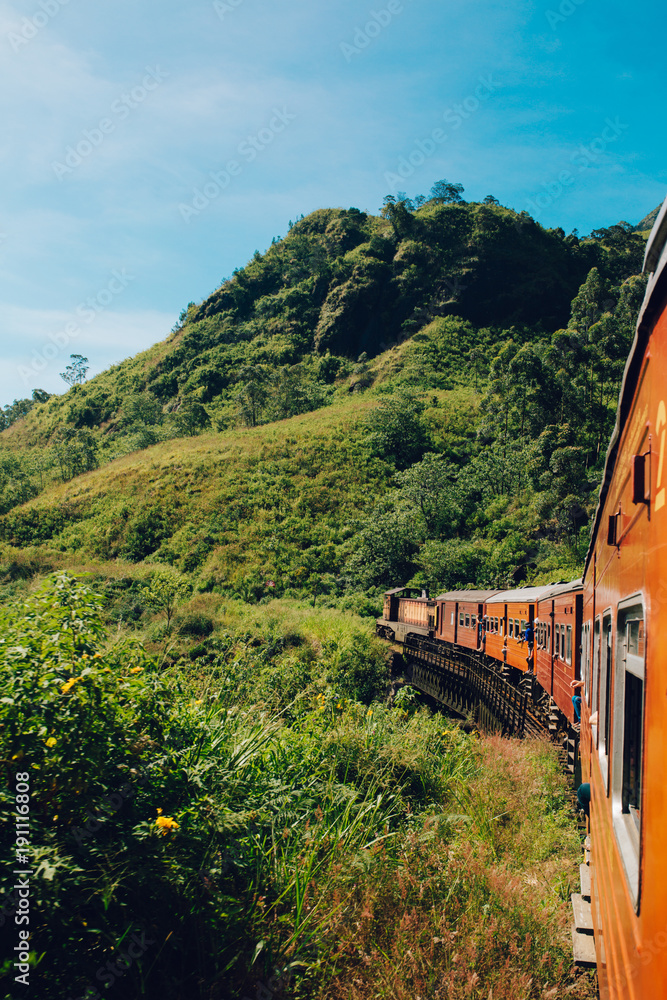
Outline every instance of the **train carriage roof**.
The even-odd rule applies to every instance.
[[[549,600],[572,591],[574,593],[583,591],[583,579],[577,579],[573,581],[550,585],[543,590],[539,597],[538,601]]]
[[[591,538],[584,569],[585,578],[593,554],[595,542],[614,469],[621,435],[631,408],[647,344],[653,329],[667,302],[667,202],[666,198],[649,237],[645,255],[643,271],[649,274],[649,280],[639,317],[631,350],[626,364],[620,393],[615,427],[608,447],[600,495],[591,533]]]
[[[544,591],[544,586],[529,587],[506,591],[497,592],[495,595],[487,600],[487,604],[506,603],[534,603]]]
[[[499,592],[496,590],[468,590],[464,591],[455,591],[446,593],[439,595],[434,599],[437,601],[455,601],[473,603],[484,603],[493,595]]]

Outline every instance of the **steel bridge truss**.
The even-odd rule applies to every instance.
[[[495,671],[484,663],[480,654],[419,637],[407,636],[404,645],[404,654],[408,664],[410,683],[417,688],[458,714],[472,717],[481,728],[514,736],[523,736],[526,728],[527,696],[515,688]]]

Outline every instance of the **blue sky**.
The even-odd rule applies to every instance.
[[[425,193],[440,178],[461,182],[470,201],[492,194],[516,210],[528,209],[542,224],[586,232],[622,219],[637,223],[667,193],[667,137],[661,127],[663,7],[649,1],[630,11],[625,3],[596,0],[347,0],[319,4],[310,0],[119,0],[106,4],[71,0],[0,0],[0,99],[3,127],[0,137],[0,403],[28,395],[35,386],[61,393],[66,387],[60,376],[72,352],[88,356],[93,374],[165,337],[188,302],[205,298],[231,272],[288,230],[288,221],[321,206],[342,206],[377,212],[387,192]]]

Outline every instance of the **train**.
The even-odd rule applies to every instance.
[[[667,525],[667,198],[648,239],[644,263],[647,285],[621,387],[615,427],[609,446],[582,579],[503,591],[463,589],[430,598],[426,592],[397,587],[387,593],[376,633],[402,646],[407,661],[428,666],[423,690],[437,693],[439,671],[454,670],[458,683],[474,684],[477,673],[501,678],[505,688],[493,687],[493,699],[504,691],[521,691],[534,717],[565,745],[577,741],[579,798],[588,808],[585,864],[581,868],[581,892],[573,895],[573,952],[576,965],[596,966],[601,1000],[655,1000],[667,994]],[[496,707],[491,718],[515,718]]]

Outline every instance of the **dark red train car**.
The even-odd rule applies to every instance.
[[[583,607],[583,584],[581,580],[550,586],[541,593],[537,605],[537,616],[534,623],[536,676],[541,687],[550,694],[561,713],[572,723],[576,721],[572,699],[574,693],[570,681],[580,678],[581,642],[581,631]]]
[[[487,655],[499,661],[524,672],[529,669],[529,658],[531,651],[528,643],[520,638],[527,625],[533,623],[536,616],[536,606],[538,598],[545,587],[534,587],[498,592],[485,602],[486,627],[485,634],[485,651]]]
[[[436,636],[440,640],[463,646],[470,649],[482,649],[484,632],[483,628],[484,606],[486,601],[497,592],[493,590],[483,591],[471,591],[448,592],[435,598],[438,608]]]
[[[616,426],[607,455],[604,479],[585,568],[582,674],[585,682],[581,737],[583,781],[590,784],[591,871],[592,875],[591,907],[601,1000],[657,1000],[667,995],[667,439],[667,200],[649,239],[645,263],[650,278],[620,396]]]

